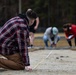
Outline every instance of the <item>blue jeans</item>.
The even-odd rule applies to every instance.
[[[48,47],[48,40],[49,42],[48,36],[43,36],[43,39],[46,47]],[[60,39],[60,36],[57,36],[57,43]],[[52,39],[52,41],[53,41],[53,40]]]

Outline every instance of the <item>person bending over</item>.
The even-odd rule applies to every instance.
[[[58,31],[57,27],[48,27],[44,33],[43,39],[46,47],[48,47],[48,40],[50,43],[50,47],[56,47],[57,42],[60,40],[60,36],[58,35]]]
[[[30,47],[33,47],[34,43],[35,36],[34,35],[38,27],[39,23],[39,17],[37,16],[34,22],[35,23],[33,23],[29,26],[29,30],[30,34],[29,32],[30,38]],[[32,11],[32,9],[31,9],[29,9],[25,12]]]
[[[31,65],[30,67],[30,63],[28,51],[29,37],[29,33],[28,26],[31,25],[31,21],[33,23],[35,21],[36,17],[37,17],[35,12],[33,10],[28,12],[25,14],[20,14],[17,16],[12,18],[6,22],[0,30],[0,56],[1,54],[4,58],[5,57],[5,59],[3,58],[0,58],[0,68],[2,68],[14,70],[24,70],[24,69],[28,70],[32,70]]]
[[[75,47],[76,45],[76,25],[74,24],[68,23],[63,25],[63,29],[65,34],[65,37],[70,47],[72,47],[72,42],[71,41],[73,37],[74,39]]]

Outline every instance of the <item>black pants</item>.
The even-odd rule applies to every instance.
[[[72,44],[71,40],[67,39],[69,46],[72,46]],[[75,47],[76,45],[76,36],[74,39]]]

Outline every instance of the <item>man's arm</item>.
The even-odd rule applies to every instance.
[[[27,38],[26,38],[28,34],[27,35],[27,30],[23,30],[19,29],[17,31],[17,39],[19,47],[19,50],[22,57],[23,61],[25,64],[25,66],[29,66],[30,65],[28,52],[27,43]]]
[[[55,36],[54,37],[54,44],[57,44],[58,35],[57,35]]]

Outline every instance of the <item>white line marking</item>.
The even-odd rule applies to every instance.
[[[45,59],[42,59],[38,64],[37,62],[36,67],[35,65],[33,69],[37,68],[42,62],[49,57],[52,52],[51,50],[50,52],[45,58]]]

